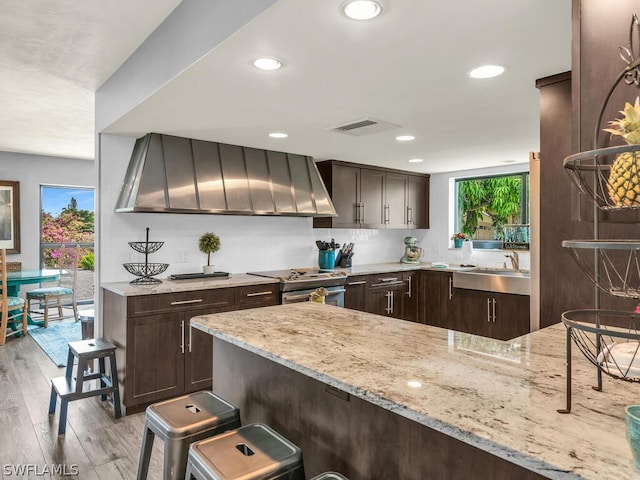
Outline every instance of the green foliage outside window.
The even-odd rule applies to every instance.
[[[514,175],[487,177],[457,181],[457,210],[458,214],[457,223],[459,230],[473,238],[482,222],[490,221],[494,230],[493,239],[502,240],[504,224],[525,223],[529,214],[525,210],[528,203],[526,199],[528,192],[528,174],[518,174]]]

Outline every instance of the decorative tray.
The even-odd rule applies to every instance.
[[[192,279],[211,278],[215,277],[219,278],[224,277],[229,278],[229,272],[215,272],[210,274],[200,273],[196,273],[174,274],[169,276],[169,280],[185,280]]]

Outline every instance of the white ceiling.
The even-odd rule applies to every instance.
[[[0,0],[0,150],[6,151],[90,159],[94,159],[94,92],[178,4],[181,0]]]
[[[451,3],[420,0],[383,0],[384,14],[371,22],[356,22],[340,15],[341,0],[280,0],[209,54],[108,128],[108,132],[138,136],[151,131],[209,140],[428,172],[450,171],[528,161],[528,151],[538,150],[538,94],[534,80],[570,69],[571,0],[459,0]],[[93,156],[93,92],[178,2],[174,0],[137,0],[108,9],[111,2],[84,1],[4,0],[0,5],[0,35],[0,61],[17,74],[0,73],[0,85],[12,100],[0,104],[0,116],[16,120],[0,124],[0,149],[77,157]],[[332,132],[328,128],[367,117],[391,122],[402,127],[357,138]],[[506,74],[493,80],[470,80],[465,72],[486,62],[506,65]],[[250,63],[258,55],[274,55],[285,61],[285,68],[274,72],[257,71]],[[393,139],[403,133],[414,134],[417,140],[403,145]],[[267,133],[274,130],[290,133],[285,140],[269,139]],[[422,164],[406,163],[415,156],[426,159]]]

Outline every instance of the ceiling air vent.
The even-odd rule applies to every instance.
[[[392,123],[369,118],[365,118],[360,120],[341,125],[336,127],[330,128],[330,130],[339,133],[355,136],[359,136],[371,134],[393,129],[400,128],[400,126]]]

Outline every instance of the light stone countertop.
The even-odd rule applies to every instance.
[[[239,286],[278,283],[280,280],[256,276],[243,273],[232,274],[227,278],[207,278],[188,280],[170,280],[166,277],[161,279],[162,283],[158,285],[136,286],[126,282],[108,282],[101,284],[102,288],[123,296],[132,296],[201,290]],[[359,275],[378,274],[403,271],[429,270],[450,272],[471,270],[452,263],[448,268],[439,268],[432,267],[430,262],[425,262],[418,264],[409,264],[398,262],[385,263],[358,265],[348,268],[336,268],[335,272],[343,272],[349,275]]]
[[[603,377],[603,391],[597,392],[590,387],[596,380],[596,368],[573,346],[573,406],[571,414],[559,414],[556,410],[565,406],[566,378],[566,329],[559,324],[508,342],[499,341],[312,302],[307,302],[195,317],[191,324],[217,337],[449,435],[548,477],[557,479],[580,478],[604,480],[640,479],[640,473],[635,470],[625,435],[624,406],[640,402],[640,385]],[[415,388],[407,386],[411,380],[422,385]]]
[[[103,283],[101,287],[119,295],[126,296],[134,296],[167,293],[191,291],[233,287],[279,283],[279,280],[245,274],[230,274],[229,277],[219,277],[183,280],[175,280],[161,279],[163,283],[156,285],[132,285],[128,282],[119,282]]]

